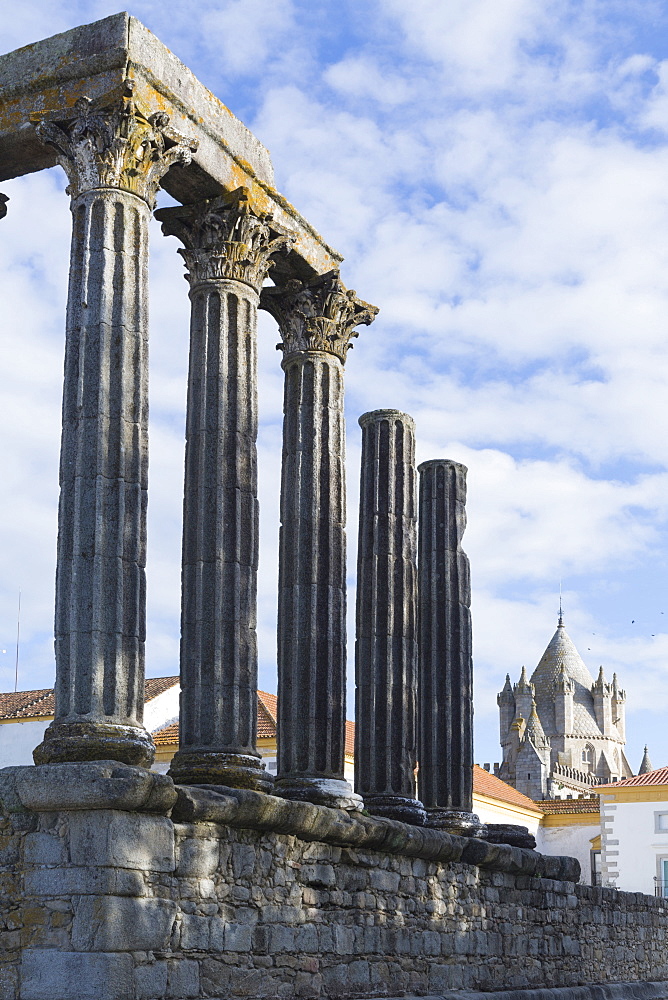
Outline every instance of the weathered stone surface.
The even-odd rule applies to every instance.
[[[289,274],[307,278],[335,267],[342,259],[273,187],[273,173],[268,152],[249,130],[195,78],[191,71],[136,19],[123,12],[49,38],[0,57],[0,180],[53,166],[56,161],[53,151],[39,142],[34,130],[25,123],[47,117],[62,118],[80,95],[88,95],[98,107],[120,92],[128,73],[134,78],[136,101],[144,108],[168,113],[173,127],[199,141],[192,164],[171,170],[162,184],[181,203],[191,203],[246,186],[258,211],[273,213],[277,222],[296,233],[295,250],[281,266]]]
[[[34,949],[24,952],[21,968],[21,1000],[56,1000],[54,985],[58,986],[57,1000],[128,1000],[132,995],[132,976],[133,962],[129,954],[90,954],[41,949]]]
[[[172,814],[175,821],[221,823],[239,829],[249,829],[296,835],[303,840],[334,844],[359,849],[368,849],[443,862],[463,860],[486,869],[576,881],[580,878],[580,867],[576,859],[564,857],[548,857],[531,850],[451,835],[438,829],[424,828],[387,819],[369,817],[359,813],[330,808],[302,801],[291,801],[246,790],[198,787],[178,788],[178,802]]]
[[[12,769],[17,797],[23,807],[42,812],[46,811],[107,809],[167,814],[176,801],[176,791],[170,777],[143,768],[133,767],[112,760],[86,763],[55,764]],[[5,769],[0,776],[10,770]]]
[[[361,416],[362,446],[356,616],[356,676],[355,791],[363,797],[365,808],[372,814],[422,825],[426,813],[415,795],[415,771],[417,760],[416,705],[417,695],[417,503],[414,423],[411,417],[396,410],[377,410]]]
[[[77,951],[97,952],[162,951],[168,946],[178,907],[174,901],[165,899],[142,899],[109,896],[101,898],[85,897],[77,902],[72,932],[72,944]]]
[[[131,80],[114,100],[100,108],[81,97],[67,117],[41,123],[38,133],[68,172],[72,194],[73,231],[67,317],[56,588],[56,713],[34,755],[36,763],[115,759],[131,764],[150,765],[154,754],[153,741],[142,726],[144,694],[145,583],[148,438],[148,220],[159,181],[176,161],[187,162],[192,152],[187,140],[171,129],[165,114],[143,115],[135,105]]]
[[[100,810],[95,812],[73,812],[69,814],[69,849],[72,864],[84,866],[110,866],[151,871],[170,872],[175,868],[173,824],[167,818],[145,814]]]
[[[466,524],[466,467],[450,460],[434,460],[420,464],[419,529],[419,772],[418,777],[419,795],[427,811],[428,823],[456,833],[474,835],[482,833],[478,818],[472,814],[473,739],[472,654],[469,562],[460,545]]]
[[[246,191],[241,190],[229,199],[220,198],[194,205],[159,210],[156,214],[166,235],[176,235],[186,247],[180,251],[187,264],[191,303],[190,351],[187,409],[182,576],[180,746],[169,771],[178,783],[210,782],[268,790],[272,783],[256,749],[257,675],[256,607],[258,554],[257,439],[257,309],[260,286],[272,266],[272,256],[287,245],[290,238],[271,229],[271,218],[252,212]]]
[[[346,637],[345,468],[345,430],[343,410],[343,363],[357,324],[372,322],[377,310],[360,300],[342,284],[336,271],[309,282],[291,281],[284,287],[263,288],[260,303],[279,322],[285,379],[279,559],[278,666],[278,772],[275,792],[286,797],[354,808],[356,804],[344,777]]]

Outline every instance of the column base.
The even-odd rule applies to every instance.
[[[422,803],[415,799],[398,795],[369,795],[364,797],[364,808],[373,816],[381,816],[385,818],[409,824],[421,826],[425,824],[427,815]]]
[[[485,826],[480,821],[478,816],[470,812],[436,807],[427,809],[426,825],[458,836],[483,838],[486,830]]]
[[[299,801],[306,801],[319,805],[352,811],[358,811],[364,808],[362,797],[354,792],[349,782],[344,779],[338,779],[314,777],[287,777],[283,778],[279,776],[274,785],[274,794],[289,799]]]
[[[43,741],[32,753],[36,765],[42,764],[91,761],[101,760],[106,761],[113,760],[135,766],[150,768],[155,756],[155,746],[151,735],[143,728],[103,722],[82,720],[73,722],[52,722],[46,729]]]
[[[273,785],[273,777],[265,768],[260,757],[254,755],[202,749],[178,750],[170,765],[168,773],[175,783],[183,785],[196,784],[206,784],[248,789],[256,791],[271,792]]]

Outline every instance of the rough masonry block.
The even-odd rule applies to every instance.
[[[135,899],[124,897],[84,897],[77,903],[72,933],[73,948],[83,951],[145,951],[164,950],[168,946],[178,906],[172,900],[160,899]]]
[[[129,1000],[133,994],[132,959],[130,955],[116,954],[92,954],[61,952],[50,949],[25,950],[22,961],[21,1000],[103,1000]],[[54,984],[58,984],[57,994]]]
[[[70,837],[70,855],[73,864],[117,867],[162,872],[173,872],[175,867],[173,823],[165,817],[146,814],[101,810],[96,812],[83,811],[69,813]]]

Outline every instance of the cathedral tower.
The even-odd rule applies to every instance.
[[[595,785],[621,779],[633,775],[624,754],[625,736],[625,692],[619,687],[616,675],[608,682],[601,667],[595,682],[566,631],[561,614],[557,629],[529,680],[523,666],[518,682],[512,687],[509,676],[498,698],[503,761],[498,771],[498,776],[534,799],[577,797],[591,794]]]

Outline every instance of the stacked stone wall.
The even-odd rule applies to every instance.
[[[181,1000],[188,998],[329,998],[436,994],[453,989],[495,990],[627,981],[668,980],[668,907],[665,900],[551,879],[317,841],[266,830],[235,828],[215,821],[177,822],[164,814],[101,808],[28,811],[17,806],[10,813],[7,794],[0,826],[2,871],[0,993],[4,1000]],[[534,852],[507,855],[521,860]]]

